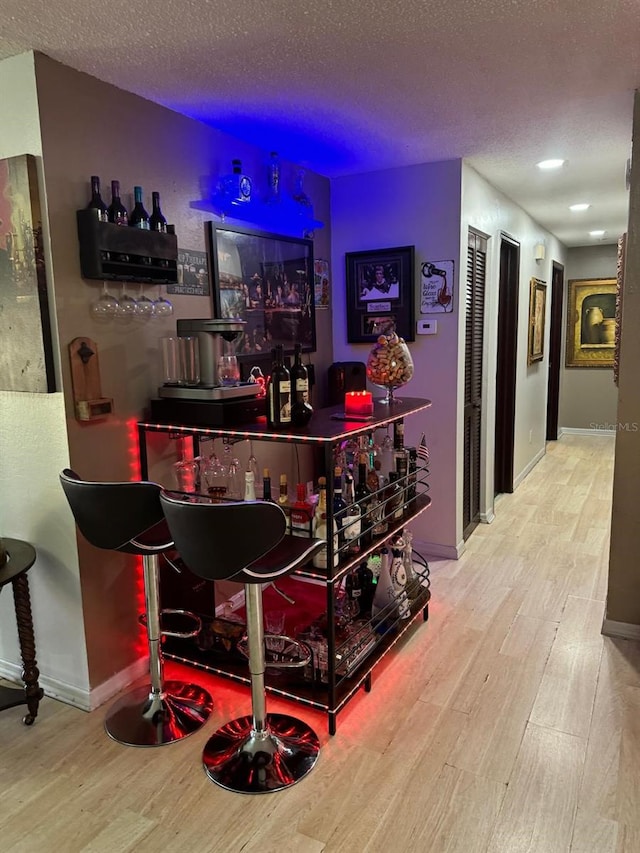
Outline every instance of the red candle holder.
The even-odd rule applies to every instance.
[[[368,391],[351,391],[345,393],[345,416],[353,415],[361,417],[371,416],[373,412],[373,400],[372,393]]]

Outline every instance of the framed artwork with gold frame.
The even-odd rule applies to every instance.
[[[566,367],[599,368],[614,368],[616,316],[616,298],[617,280],[612,279],[577,279],[569,280],[569,294],[567,310]]]
[[[531,278],[530,285],[529,318],[527,361],[528,366],[544,358],[544,345],[546,298],[547,287],[546,283],[536,278]]]

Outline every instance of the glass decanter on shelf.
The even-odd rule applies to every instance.
[[[367,362],[366,371],[368,380],[373,384],[386,389],[387,395],[380,402],[390,405],[395,401],[400,402],[394,395],[395,390],[407,384],[413,376],[414,370],[413,361],[408,347],[403,338],[398,336],[392,324],[387,327],[386,332],[380,335],[370,352]]]

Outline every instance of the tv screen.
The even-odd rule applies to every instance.
[[[236,342],[236,353],[242,362],[261,361],[265,355],[270,357],[272,348],[279,344],[283,345],[285,353],[293,353],[295,343],[301,343],[303,352],[312,352],[316,350],[313,263],[313,241],[207,222],[205,228],[209,258],[209,269],[213,271],[213,318],[231,318],[246,321],[245,331]]]

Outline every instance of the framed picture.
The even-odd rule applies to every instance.
[[[30,154],[0,160],[0,315],[2,319],[2,345],[0,349],[0,390],[47,393],[55,391],[52,341],[43,246],[43,236],[36,161]]]
[[[379,335],[394,326],[397,333],[407,341],[413,341],[415,337],[414,278],[415,254],[413,246],[346,253],[347,340],[352,343],[374,342]]]
[[[301,343],[303,352],[311,352],[316,350],[314,288],[313,244],[310,240],[233,227],[207,222],[205,226],[208,253],[210,258],[209,269],[213,269],[213,317],[218,318],[234,318],[246,322],[245,331],[236,342],[236,350],[240,363],[255,361],[256,356],[270,355],[271,349],[277,345],[283,345],[285,353],[293,353],[295,343]]]
[[[421,263],[420,310],[420,314],[445,313],[452,313],[454,306],[454,260],[426,262]]]
[[[569,293],[567,315],[566,367],[610,368],[614,366],[616,314],[616,298],[617,280],[612,279],[577,279],[569,280]]]
[[[546,299],[547,283],[532,277],[530,283],[528,350],[527,364],[530,365],[543,359],[544,353],[544,342]]]

